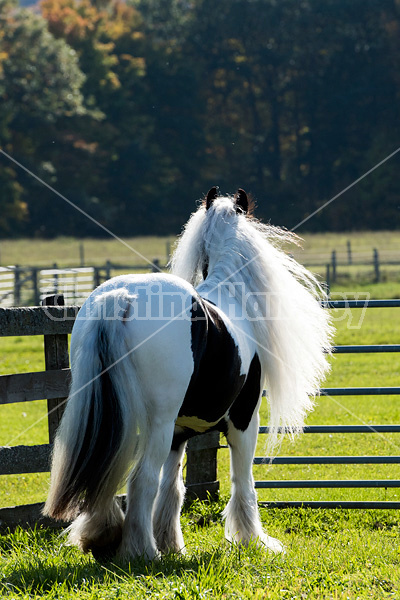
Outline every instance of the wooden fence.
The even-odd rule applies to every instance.
[[[400,267],[400,263],[397,256],[390,255],[383,258],[375,247],[369,261],[364,255],[360,258],[353,259],[351,251],[347,258],[333,250],[331,254],[329,262],[325,260],[325,281],[329,290],[331,284],[336,283],[339,276],[339,267],[341,275],[347,275],[349,267],[363,267],[369,270],[369,280],[374,283],[378,283],[382,281],[383,270],[386,268]],[[321,262],[312,263],[308,263],[304,266],[311,268],[321,266]]]
[[[29,446],[0,447],[0,475],[49,472],[52,443],[63,412],[70,384],[70,375],[68,349],[68,337],[79,309],[77,306],[63,306],[64,298],[58,295],[45,298],[45,306],[28,308],[0,308],[0,336],[19,336],[44,335],[45,370],[40,372],[4,375],[0,376],[0,404],[6,404],[47,399],[49,443],[45,444]],[[187,452],[186,479],[188,495],[203,498],[209,493],[214,494],[218,491],[219,485],[216,476],[216,455],[219,442],[219,434],[213,433],[191,439]],[[56,523],[42,516],[43,503],[4,508],[0,508],[0,528],[13,528],[18,525],[31,525],[36,523],[54,527]]]

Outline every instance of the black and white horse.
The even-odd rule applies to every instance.
[[[98,558],[116,555],[129,559],[142,555],[152,560],[161,553],[185,549],[180,524],[180,511],[184,496],[182,461],[188,438],[214,429],[225,433],[230,448],[232,493],[224,515],[227,538],[246,545],[252,540],[277,553],[283,549],[279,541],[263,533],[251,471],[259,424],[258,413],[263,388],[268,390],[273,445],[280,425],[290,432],[300,431],[327,368],[326,356],[330,349],[331,329],[326,312],[318,303],[319,286],[313,276],[280,248],[283,242],[296,240],[294,235],[256,220],[250,215],[246,193],[240,189],[234,197],[221,197],[213,187],[182,233],[171,262],[172,274],[122,275],[103,283],[91,294],[79,312],[71,337],[72,384],[66,409],[54,446],[50,491],[44,512],[57,519],[74,520],[69,529],[69,541]],[[126,514],[113,497],[128,475]]]

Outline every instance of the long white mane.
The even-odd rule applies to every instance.
[[[231,197],[218,197],[207,211],[203,205],[191,216],[178,242],[171,261],[172,272],[196,286],[200,296],[205,285],[202,278],[203,267],[208,266],[207,288],[231,282],[238,303],[245,308],[246,317],[252,323],[253,335],[257,343],[264,381],[270,404],[270,424],[272,432],[271,444],[275,442],[278,427],[284,428],[291,434],[302,430],[306,413],[313,408],[313,398],[318,392],[321,381],[329,369],[327,357],[331,349],[332,328],[330,324],[328,311],[320,306],[318,298],[324,295],[315,277],[281,248],[286,243],[298,243],[299,238],[291,233],[279,228],[264,224],[253,218],[236,212],[235,199]],[[240,320],[234,323],[240,329]]]

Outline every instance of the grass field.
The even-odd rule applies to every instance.
[[[2,598],[23,600],[80,598],[85,600],[128,599],[228,600],[295,599],[319,600],[323,599],[398,598],[399,583],[398,522],[395,515],[345,511],[271,510],[262,512],[264,523],[270,532],[284,541],[287,551],[285,555],[273,556],[253,546],[247,549],[229,545],[224,539],[220,521],[223,502],[209,504],[195,505],[185,511],[182,518],[187,550],[186,555],[172,555],[148,565],[139,560],[128,566],[115,564],[98,565],[90,556],[82,556],[77,550],[64,546],[55,533],[44,530],[33,532],[18,531],[12,535],[0,537],[0,590]]]
[[[54,532],[43,530],[0,535],[0,597],[24,599],[54,598],[176,598],[180,599],[349,598],[400,598],[400,518],[395,511],[363,511],[288,509],[282,510],[260,509],[266,530],[283,541],[287,549],[286,555],[274,557],[257,548],[239,549],[224,541],[220,515],[229,495],[229,459],[227,450],[221,449],[218,461],[222,494],[219,503],[197,503],[185,509],[182,519],[187,549],[185,556],[170,556],[149,566],[138,560],[128,566],[111,564],[100,566],[89,556],[83,556],[73,548],[66,547]],[[293,442],[283,441],[278,455],[371,455],[375,454],[400,455],[400,434],[336,434],[330,435],[304,435]],[[369,424],[400,423],[400,404],[396,396],[359,397],[321,397],[314,412],[308,417],[308,424]],[[375,354],[371,355],[339,355],[332,359],[332,370],[325,387],[352,386],[382,386],[399,385],[399,354]],[[364,313],[360,310],[333,312],[337,332],[336,342],[340,344],[398,343],[400,332],[399,309],[369,309]],[[254,467],[255,479],[400,479],[399,465],[271,466]],[[32,403],[0,406],[0,445],[47,443],[46,406],[44,400]],[[259,490],[259,500],[329,500],[333,499],[364,500],[399,500],[400,490],[387,488],[373,490]],[[1,373],[36,371],[44,368],[42,338],[20,338],[1,339]],[[1,476],[0,506],[44,500],[46,494],[48,474]],[[374,286],[351,282],[345,289],[349,296],[367,292],[373,297],[400,297],[400,281],[395,280]],[[264,455],[266,440],[260,435],[257,454]],[[261,413],[262,424],[267,424],[267,406],[263,405]],[[331,290],[339,297],[343,294],[344,285]]]
[[[171,248],[175,241],[175,237],[159,237],[143,236],[145,237],[126,238],[121,242],[113,238],[97,239],[87,238],[80,240],[75,238],[61,237],[51,240],[31,240],[27,239],[9,240],[3,240],[0,244],[0,262],[2,266],[18,264],[22,266],[49,266],[56,262],[59,266],[75,266],[81,263],[81,248],[83,248],[84,262],[88,265],[103,265],[108,260],[114,263],[122,264],[143,265],[155,258],[159,259],[163,264],[167,259],[168,243]]]
[[[87,238],[80,240],[75,238],[61,237],[52,240],[30,239],[2,240],[0,244],[0,266],[20,264],[22,266],[50,266],[55,262],[60,266],[75,266],[81,263],[81,248],[83,248],[84,262],[88,265],[102,265],[108,260],[115,263],[141,265],[156,257],[162,262],[166,261],[168,249],[172,249],[176,238],[172,236],[166,237],[148,237],[125,238],[122,242],[113,238],[97,239]],[[351,240],[351,247],[354,260],[371,260],[373,249],[377,249],[385,256],[400,259],[400,231],[353,232],[314,234],[302,233],[299,229],[298,234],[302,238],[301,249],[293,246],[293,253],[302,263],[329,262],[332,250],[336,250],[339,261],[345,262],[347,258],[347,242]]]

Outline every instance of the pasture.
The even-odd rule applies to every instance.
[[[265,530],[285,543],[288,552],[283,556],[273,556],[252,546],[247,549],[232,546],[224,540],[221,513],[229,496],[229,465],[228,450],[220,449],[218,459],[221,498],[218,502],[196,503],[186,506],[182,519],[187,552],[184,556],[169,556],[162,561],[147,565],[138,559],[130,565],[116,564],[98,565],[92,558],[64,545],[55,532],[43,530],[0,535],[0,591],[3,598],[143,598],[147,597],[188,599],[207,598],[311,598],[397,598],[400,593],[400,572],[399,549],[400,518],[395,511],[365,511],[286,509],[260,509]],[[400,423],[400,405],[398,397],[367,397],[320,398],[316,409],[307,420],[307,424]],[[399,454],[400,444],[399,434],[336,434],[332,437],[321,434],[283,441],[279,454]],[[325,387],[398,385],[399,354],[367,355],[341,355],[332,359],[332,370]],[[334,315],[337,332],[335,342],[340,344],[397,343],[400,332],[399,309],[369,309],[364,316],[361,311],[337,311]],[[255,479],[345,478],[370,479],[399,478],[398,465],[267,466],[254,467]],[[46,442],[46,406],[43,400],[25,405],[0,406],[0,445]],[[1,373],[34,371],[44,368],[42,338],[2,338],[1,357]],[[259,500],[311,500],[338,499],[399,500],[396,488],[369,490],[258,490]],[[1,477],[0,506],[40,501],[45,498],[49,478],[47,474]],[[393,281],[374,286],[348,283],[349,296],[368,290],[373,297],[400,297],[400,283]],[[265,449],[265,438],[260,436],[256,455],[263,456]],[[161,256],[166,240],[162,240],[158,254],[155,246],[150,257]],[[260,423],[267,424],[267,406],[263,404]],[[40,264],[43,258],[34,256],[35,241],[28,254]],[[361,242],[370,245],[369,236]],[[102,262],[100,251],[95,255]],[[19,265],[24,262],[19,254]]]
[[[33,532],[18,531],[14,534],[0,537],[1,568],[0,573],[0,589],[2,598],[25,600],[81,598],[86,600],[134,598],[140,600],[151,598],[187,600],[220,599],[226,600],[303,599],[318,600],[323,599],[398,598],[399,580],[398,535],[398,521],[395,515],[342,511],[273,510],[262,512],[265,528],[285,542],[287,554],[283,556],[273,556],[253,547],[246,549],[231,546],[223,539],[223,530],[220,524],[222,503],[194,505],[184,512],[182,519],[187,548],[186,556],[171,555],[158,562],[147,565],[138,560],[128,566],[114,564],[100,565],[88,556],[83,556],[75,549],[64,546],[56,533],[44,530]]]
[[[143,236],[145,237],[124,238],[124,244],[114,238],[85,238],[81,240],[75,238],[63,237],[48,240],[38,239],[5,239],[0,242],[0,265],[48,266],[56,262],[60,266],[75,266],[81,263],[81,246],[83,246],[85,264],[91,265],[102,265],[108,260],[114,263],[137,264],[146,264],[145,258],[151,260],[157,257],[162,263],[166,258],[167,243],[172,247],[175,241],[175,236],[161,237]],[[350,240],[353,254],[366,259],[371,258],[373,248],[400,258],[400,236],[397,232],[385,231],[312,234],[299,231],[295,232],[302,238],[301,249],[294,248],[294,256],[301,262],[320,262],[325,259],[329,261],[331,250],[336,250],[339,258],[345,258],[347,250],[347,241]]]

